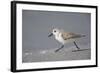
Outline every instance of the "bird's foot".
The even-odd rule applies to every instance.
[[[55,53],[59,51],[61,49],[57,49],[56,51],[55,49]]]
[[[63,44],[61,47],[56,50],[55,49],[55,53],[62,49],[64,46]]]

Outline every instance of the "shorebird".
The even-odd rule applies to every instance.
[[[54,28],[52,32],[53,33],[50,33],[48,37],[52,37],[50,36],[54,35],[55,39],[63,45],[59,48],[54,51],[57,52],[62,49],[67,42],[73,42],[77,49],[78,50],[71,51],[73,52],[77,51],[81,51],[81,50],[78,46],[75,41],[80,38],[83,37],[85,37],[85,35],[78,34],[70,32],[66,32],[62,30],[55,28]]]

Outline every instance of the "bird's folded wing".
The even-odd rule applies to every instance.
[[[69,39],[80,38],[82,36],[74,33],[68,32],[63,32],[62,34],[62,38],[65,40]]]

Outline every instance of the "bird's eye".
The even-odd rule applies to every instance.
[[[57,30],[53,31],[56,32],[56,31]]]

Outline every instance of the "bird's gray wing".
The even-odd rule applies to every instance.
[[[81,36],[81,35],[73,33],[69,32],[71,33],[67,32],[63,32],[62,34],[62,38],[65,40],[69,39],[80,38]]]

